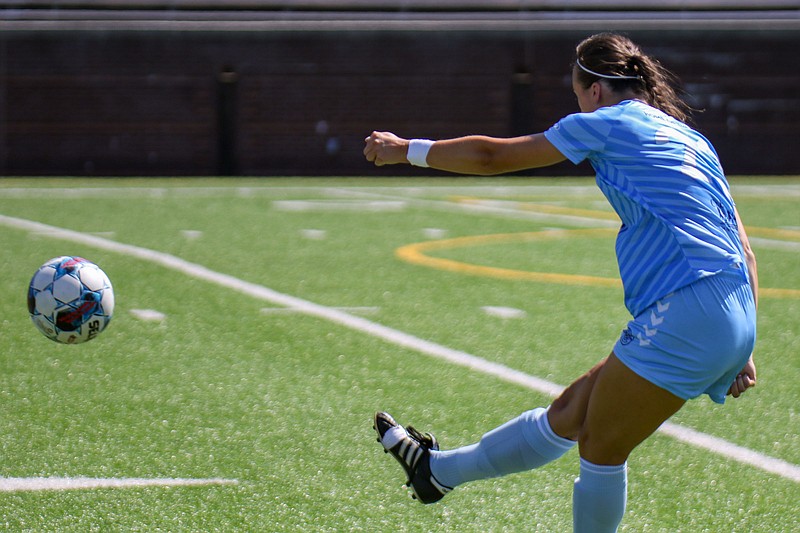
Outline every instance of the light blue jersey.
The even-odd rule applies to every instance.
[[[746,265],[738,233],[733,200],[715,150],[702,135],[666,114],[640,101],[627,100],[615,105],[601,108],[591,113],[578,113],[567,116],[545,132],[546,138],[566,157],[575,164],[588,159],[595,170],[597,184],[621,219],[622,225],[617,238],[616,252],[628,310],[635,317],[663,296],[733,265],[739,265],[746,278]]]

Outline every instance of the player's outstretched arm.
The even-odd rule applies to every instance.
[[[541,133],[513,138],[499,138],[475,135],[446,140],[441,140],[429,145],[425,154],[424,163],[432,168],[462,174],[485,175],[495,175],[527,169],[553,165],[566,159]],[[392,133],[375,131],[365,139],[364,154],[367,160],[379,166],[402,163],[420,163],[409,159],[409,148],[410,140],[399,137]]]

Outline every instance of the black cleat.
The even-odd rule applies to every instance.
[[[439,446],[434,436],[429,433],[422,434],[411,426],[404,428],[398,424],[387,412],[376,412],[374,420],[374,428],[378,435],[378,441],[384,448],[384,453],[390,453],[403,467],[407,475],[407,481],[406,486],[412,489],[412,498],[416,499],[425,504],[437,502],[448,492],[453,489],[439,483],[432,474],[430,470],[430,450],[438,450]],[[388,448],[383,439],[392,428],[399,428],[400,434],[392,432]]]

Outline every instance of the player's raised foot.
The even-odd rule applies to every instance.
[[[422,434],[411,426],[405,428],[397,423],[387,412],[376,412],[374,419],[374,428],[378,435],[378,441],[383,447],[385,452],[390,454],[403,466],[408,478],[406,485],[412,490],[412,497],[426,504],[437,502],[448,492],[453,489],[439,483],[432,474],[430,468],[430,450],[438,450],[439,446],[434,436],[429,433]]]

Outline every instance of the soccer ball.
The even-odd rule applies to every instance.
[[[61,256],[48,261],[37,270],[30,282],[27,299],[29,312],[34,325],[48,338],[59,343],[74,344],[89,341],[103,331],[111,320],[114,308],[114,295],[112,286],[108,277],[97,265],[81,257]]]

